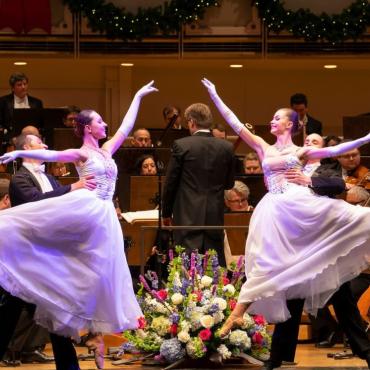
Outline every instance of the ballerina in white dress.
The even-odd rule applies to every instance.
[[[225,336],[233,327],[241,324],[243,315],[246,310],[264,315],[269,322],[286,321],[290,315],[286,305],[286,299],[305,298],[305,307],[308,312],[315,313],[343,283],[358,275],[369,264],[370,250],[370,209],[352,206],[344,201],[315,195],[310,188],[288,182],[285,176],[285,170],[296,167],[301,168],[310,159],[336,156],[349,150],[370,142],[370,134],[356,140],[335,146],[322,148],[308,147],[301,148],[294,145],[290,136],[299,128],[298,115],[289,108],[278,109],[270,122],[271,132],[278,139],[274,145],[270,145],[261,138],[248,130],[223,102],[217,93],[215,87],[210,81],[203,78],[202,82],[219,111],[234,130],[250,147],[256,151],[263,165],[265,181],[269,191],[258,204],[251,219],[245,253],[246,259],[246,281],[241,290],[237,305],[221,330],[221,336]]]
[[[93,175],[97,186],[94,191],[82,190],[71,192],[62,196],[25,204],[0,212],[0,286],[13,295],[36,305],[35,320],[50,331],[65,336],[78,337],[79,331],[84,329],[92,333],[110,333],[137,328],[137,318],[143,314],[136,300],[129,270],[125,257],[122,232],[112,200],[114,192],[117,173],[117,168],[111,156],[119,148],[133,127],[142,97],[156,90],[152,81],[137,92],[117,132],[100,147],[98,141],[106,137],[107,125],[96,111],[88,110],[82,111],[77,118],[76,133],[83,138],[83,146],[79,149],[70,149],[62,151],[44,150],[24,150],[7,153],[0,157],[0,163],[7,163],[19,157],[32,158],[50,162],[74,162],[80,177]],[[97,365],[102,367],[102,354],[97,350]],[[92,340],[91,346],[94,350],[99,345]]]

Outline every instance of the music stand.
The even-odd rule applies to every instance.
[[[43,109],[35,108],[31,108],[29,109],[14,109],[13,114],[13,120],[11,134],[13,136],[17,136],[21,134],[23,128],[30,125],[37,127],[41,131],[43,127],[43,118],[42,113]]]

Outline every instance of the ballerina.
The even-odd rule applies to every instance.
[[[93,176],[97,185],[94,191],[84,190],[68,193],[59,197],[24,204],[1,212],[0,217],[0,285],[13,295],[36,305],[35,320],[50,331],[63,336],[78,338],[80,329],[94,333],[87,343],[94,352],[97,368],[103,368],[103,346],[100,333],[117,332],[137,328],[137,318],[142,315],[133,290],[131,278],[124,252],[123,237],[112,200],[118,170],[111,156],[121,145],[133,127],[142,97],[157,90],[151,81],[137,92],[117,132],[99,148],[99,140],[105,138],[107,125],[99,114],[92,110],[84,110],[78,115],[75,131],[83,140],[82,148],[57,151],[43,149],[15,151],[0,156],[0,163],[7,163],[21,157],[31,158],[49,162],[74,162],[80,177]]]
[[[270,145],[247,129],[217,95],[215,84],[204,78],[202,82],[207,89],[211,98],[224,118],[233,129],[258,155],[262,163],[266,182],[269,191],[258,204],[251,219],[245,252],[247,280],[242,287],[237,305],[220,331],[221,338],[226,336],[232,328],[243,323],[243,315],[246,310],[264,315],[269,322],[278,322],[287,320],[290,316],[286,303],[287,299],[304,298],[306,311],[313,313],[325,304],[334,292],[345,282],[350,280],[361,272],[369,263],[366,254],[370,254],[370,209],[355,207],[341,200],[332,199],[315,195],[310,188],[288,182],[285,176],[285,171],[292,168],[302,168],[307,161],[315,159],[335,156],[370,142],[370,134],[356,140],[330,147],[321,148],[296,146],[292,141],[292,135],[299,130],[298,116],[292,109],[286,108],[279,109],[274,115],[270,123],[271,133],[277,137],[276,144]]]

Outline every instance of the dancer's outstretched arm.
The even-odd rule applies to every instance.
[[[70,162],[87,161],[87,156],[85,151],[80,149],[69,149],[61,151],[57,151],[44,149],[35,149],[33,150],[17,150],[10,152],[6,153],[0,157],[0,162],[5,164],[9,162],[13,161],[17,158],[27,158],[40,160],[44,162],[62,162],[66,163]]]
[[[108,151],[112,154],[120,147],[129,134],[133,127],[136,119],[142,97],[153,92],[158,91],[153,85],[155,81],[151,81],[151,82],[145,85],[139,90],[136,93],[126,114],[124,117],[120,127],[119,128],[112,138],[103,144],[102,148]]]
[[[215,104],[217,108],[223,117],[235,132],[239,136],[253,149],[258,153],[261,160],[264,156],[263,154],[269,144],[265,142],[262,138],[258,136],[253,134],[244,124],[242,124],[235,114],[231,111],[217,94],[215,85],[210,81],[205,78],[204,77],[201,81],[204,86],[206,87],[211,98]]]
[[[322,148],[304,147],[298,151],[297,156],[302,159],[318,159],[330,157],[337,156],[349,151],[357,148],[361,146],[370,142],[370,133],[367,135],[355,140],[343,143],[333,146]]]

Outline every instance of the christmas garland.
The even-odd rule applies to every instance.
[[[121,39],[125,40],[134,39],[141,39],[145,37],[152,36],[160,32],[167,34],[179,31],[181,24],[188,24],[200,18],[204,15],[205,10],[209,7],[218,5],[217,0],[174,0],[165,2],[163,6],[152,7],[144,9],[139,7],[137,14],[133,14],[122,8],[117,7],[113,4],[104,0],[63,0],[72,13],[80,13],[87,18],[89,26],[93,31],[103,33],[110,39]]]
[[[276,0],[257,0],[255,3],[258,9],[260,16],[271,31],[278,33],[283,30],[287,30],[297,37],[301,37],[308,41],[326,40],[334,44],[349,39],[355,40],[365,33],[367,26],[370,26],[370,6],[367,0],[356,0],[339,14],[331,15],[324,13],[317,15],[306,9],[299,8],[296,12],[285,8],[282,1]]]

